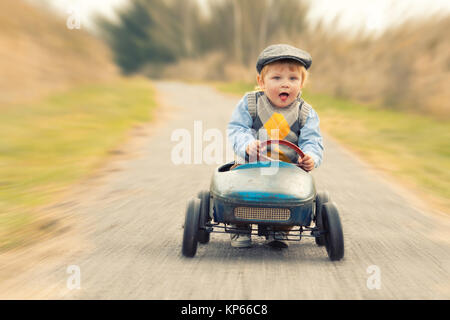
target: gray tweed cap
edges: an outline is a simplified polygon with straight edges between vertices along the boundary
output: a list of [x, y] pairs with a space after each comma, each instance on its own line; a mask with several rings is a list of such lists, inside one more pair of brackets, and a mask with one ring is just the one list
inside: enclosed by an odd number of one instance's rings
[[273, 62], [278, 60], [287, 59], [291, 59], [295, 60], [299, 62], [307, 69], [312, 65], [312, 59], [310, 54], [305, 51], [289, 45], [285, 44], [275, 44], [277, 45], [272, 45], [264, 49], [259, 56], [257, 60], [256, 68], [259, 74], [265, 65]]

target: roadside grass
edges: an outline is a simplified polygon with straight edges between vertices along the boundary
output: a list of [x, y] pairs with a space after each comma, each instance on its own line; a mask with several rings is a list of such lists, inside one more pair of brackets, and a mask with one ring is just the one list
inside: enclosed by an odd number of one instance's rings
[[[336, 98], [321, 94], [304, 91], [303, 96], [314, 108], [318, 112], [321, 122], [321, 129], [354, 152], [374, 167], [393, 177], [430, 204], [437, 210], [449, 213], [450, 207], [450, 120], [440, 120], [431, 117], [356, 103], [345, 99]], [[241, 95], [248, 91], [252, 91], [255, 85], [243, 83], [215, 83], [214, 86], [220, 91], [232, 94]]]
[[133, 126], [151, 120], [151, 109], [155, 107], [154, 90], [148, 80], [135, 78], [117, 80], [111, 83], [80, 86], [61, 93], [51, 95], [39, 101], [23, 104], [0, 106], [1, 113], [0, 124], [0, 197], [0, 251], [26, 244], [41, 232], [35, 223], [38, 218], [34, 212], [38, 208], [53, 201], [72, 184], [87, 176], [107, 156], [109, 152], [126, 138], [126, 134]]

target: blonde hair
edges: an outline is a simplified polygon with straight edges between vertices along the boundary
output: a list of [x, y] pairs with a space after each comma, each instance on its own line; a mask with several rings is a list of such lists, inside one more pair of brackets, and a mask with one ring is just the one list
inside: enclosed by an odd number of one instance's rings
[[[301, 74], [302, 80], [301, 86], [303, 87], [304, 86], [309, 75], [309, 74], [305, 67], [300, 63], [294, 60], [290, 59], [282, 59], [268, 64], [263, 67], [259, 75], [263, 81], [264, 77], [268, 71], [270, 66], [278, 63], [279, 64], [288, 64], [291, 71], [296, 68], [299, 73]], [[255, 90], [259, 91], [263, 91], [259, 86], [258, 84], [255, 88]]]

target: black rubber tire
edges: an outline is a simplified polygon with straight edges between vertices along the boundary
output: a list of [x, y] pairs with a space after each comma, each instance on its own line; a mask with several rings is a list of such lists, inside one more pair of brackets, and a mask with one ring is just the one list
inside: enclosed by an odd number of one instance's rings
[[208, 243], [210, 240], [210, 232], [209, 232], [201, 228], [205, 227], [207, 223], [211, 220], [209, 215], [210, 199], [210, 195], [209, 191], [201, 191], [198, 195], [198, 197], [201, 201], [201, 205], [199, 217], [199, 222], [198, 241], [199, 243], [204, 244]]
[[329, 257], [331, 261], [337, 261], [342, 259], [344, 255], [344, 240], [343, 231], [338, 211], [334, 203], [329, 202], [322, 205], [322, 216], [323, 220], [324, 228], [327, 233], [325, 235], [325, 244], [327, 251]]
[[182, 247], [182, 254], [187, 257], [194, 257], [197, 250], [197, 246], [199, 225], [200, 203], [200, 199], [193, 199], [188, 202], [185, 219], [184, 228]]
[[[328, 192], [319, 192], [316, 197], [316, 210], [315, 223], [318, 229], [322, 231], [323, 229], [322, 209], [322, 205], [328, 202], [330, 198]], [[324, 246], [325, 244], [325, 236], [323, 235], [315, 238], [315, 241], [318, 246]]]

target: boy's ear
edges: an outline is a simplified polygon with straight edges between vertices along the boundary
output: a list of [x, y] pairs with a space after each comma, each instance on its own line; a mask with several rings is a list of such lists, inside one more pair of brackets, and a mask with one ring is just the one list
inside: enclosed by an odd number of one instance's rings
[[260, 89], [264, 89], [264, 82], [260, 74], [258, 74], [257, 77], [257, 82]]

